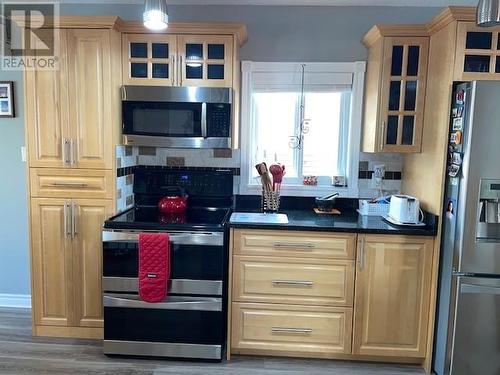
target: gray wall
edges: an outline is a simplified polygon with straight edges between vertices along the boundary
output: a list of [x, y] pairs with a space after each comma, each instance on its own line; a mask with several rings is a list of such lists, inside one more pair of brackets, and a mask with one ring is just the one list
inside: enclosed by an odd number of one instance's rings
[[[273, 7], [251, 6], [170, 6], [171, 21], [206, 21], [245, 22], [248, 28], [249, 39], [242, 49], [240, 58], [255, 61], [344, 61], [365, 60], [367, 53], [360, 41], [365, 32], [375, 23], [424, 23], [439, 12], [439, 8], [405, 7], [291, 7], [287, 6]], [[3, 202], [0, 220], [0, 293], [29, 294], [29, 267], [27, 231], [27, 212], [25, 166], [20, 160], [20, 147], [24, 144], [23, 113], [21, 97], [21, 75], [0, 71], [0, 80], [15, 80], [17, 87], [17, 118], [13, 120], [0, 120], [0, 165], [3, 175], [0, 192]], [[62, 6], [61, 14], [84, 15], [117, 15], [127, 20], [140, 19], [142, 10], [141, 5], [83, 5], [71, 4]]]
[[29, 294], [30, 289], [27, 223], [26, 174], [25, 164], [21, 160], [21, 148], [24, 144], [24, 129], [22, 83], [22, 74], [18, 72], [6, 72], [0, 70], [0, 81], [15, 81], [15, 101], [18, 117], [11, 119], [0, 118], [0, 170], [2, 174], [0, 181], [0, 196], [2, 200], [0, 222], [0, 293], [19, 294]]

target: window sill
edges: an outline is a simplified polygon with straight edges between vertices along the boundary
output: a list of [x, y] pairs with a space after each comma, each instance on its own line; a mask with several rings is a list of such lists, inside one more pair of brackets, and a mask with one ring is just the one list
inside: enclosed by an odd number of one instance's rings
[[[351, 198], [356, 198], [358, 195], [358, 188], [327, 186], [316, 186], [294, 185], [287, 184], [289, 185], [282, 185], [281, 192], [281, 196], [288, 196], [311, 197], [318, 197], [338, 192], [340, 197]], [[262, 191], [261, 185], [254, 184], [250, 185], [240, 185], [239, 194], [246, 195], [260, 195]]]

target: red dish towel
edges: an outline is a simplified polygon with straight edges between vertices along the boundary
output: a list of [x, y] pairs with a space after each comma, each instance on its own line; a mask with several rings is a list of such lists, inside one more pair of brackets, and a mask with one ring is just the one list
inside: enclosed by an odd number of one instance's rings
[[139, 233], [139, 296], [143, 301], [152, 303], [163, 301], [167, 295], [167, 287], [170, 274], [170, 248], [169, 235], [165, 233]]

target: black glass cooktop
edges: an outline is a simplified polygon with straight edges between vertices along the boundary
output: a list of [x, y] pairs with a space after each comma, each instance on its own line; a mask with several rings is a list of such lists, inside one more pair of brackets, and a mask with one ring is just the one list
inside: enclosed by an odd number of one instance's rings
[[160, 213], [157, 207], [143, 206], [129, 210], [106, 221], [104, 227], [112, 229], [156, 230], [183, 230], [202, 229], [219, 230], [223, 228], [229, 217], [230, 210], [227, 208], [218, 208], [196, 207], [188, 208], [185, 214], [170, 214], [168, 215]]

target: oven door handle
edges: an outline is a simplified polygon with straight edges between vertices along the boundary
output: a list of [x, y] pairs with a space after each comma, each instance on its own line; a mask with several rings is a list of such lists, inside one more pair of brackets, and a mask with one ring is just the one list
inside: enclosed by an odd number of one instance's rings
[[[220, 232], [195, 232], [175, 233], [169, 232], [170, 241], [179, 245], [199, 245], [222, 246], [224, 242], [224, 233]], [[125, 232], [103, 231], [102, 234], [102, 240], [104, 243], [109, 242], [121, 242], [138, 243], [139, 237], [139, 232]]]
[[104, 307], [131, 308], [162, 309], [160, 310], [187, 310], [210, 311], [222, 311], [222, 298], [184, 297], [178, 297], [170, 302], [167, 296], [166, 302], [150, 303], [139, 300], [137, 296], [133, 296], [133, 298], [127, 298], [127, 295], [120, 295], [120, 297], [109, 295], [103, 295], [103, 303]]

